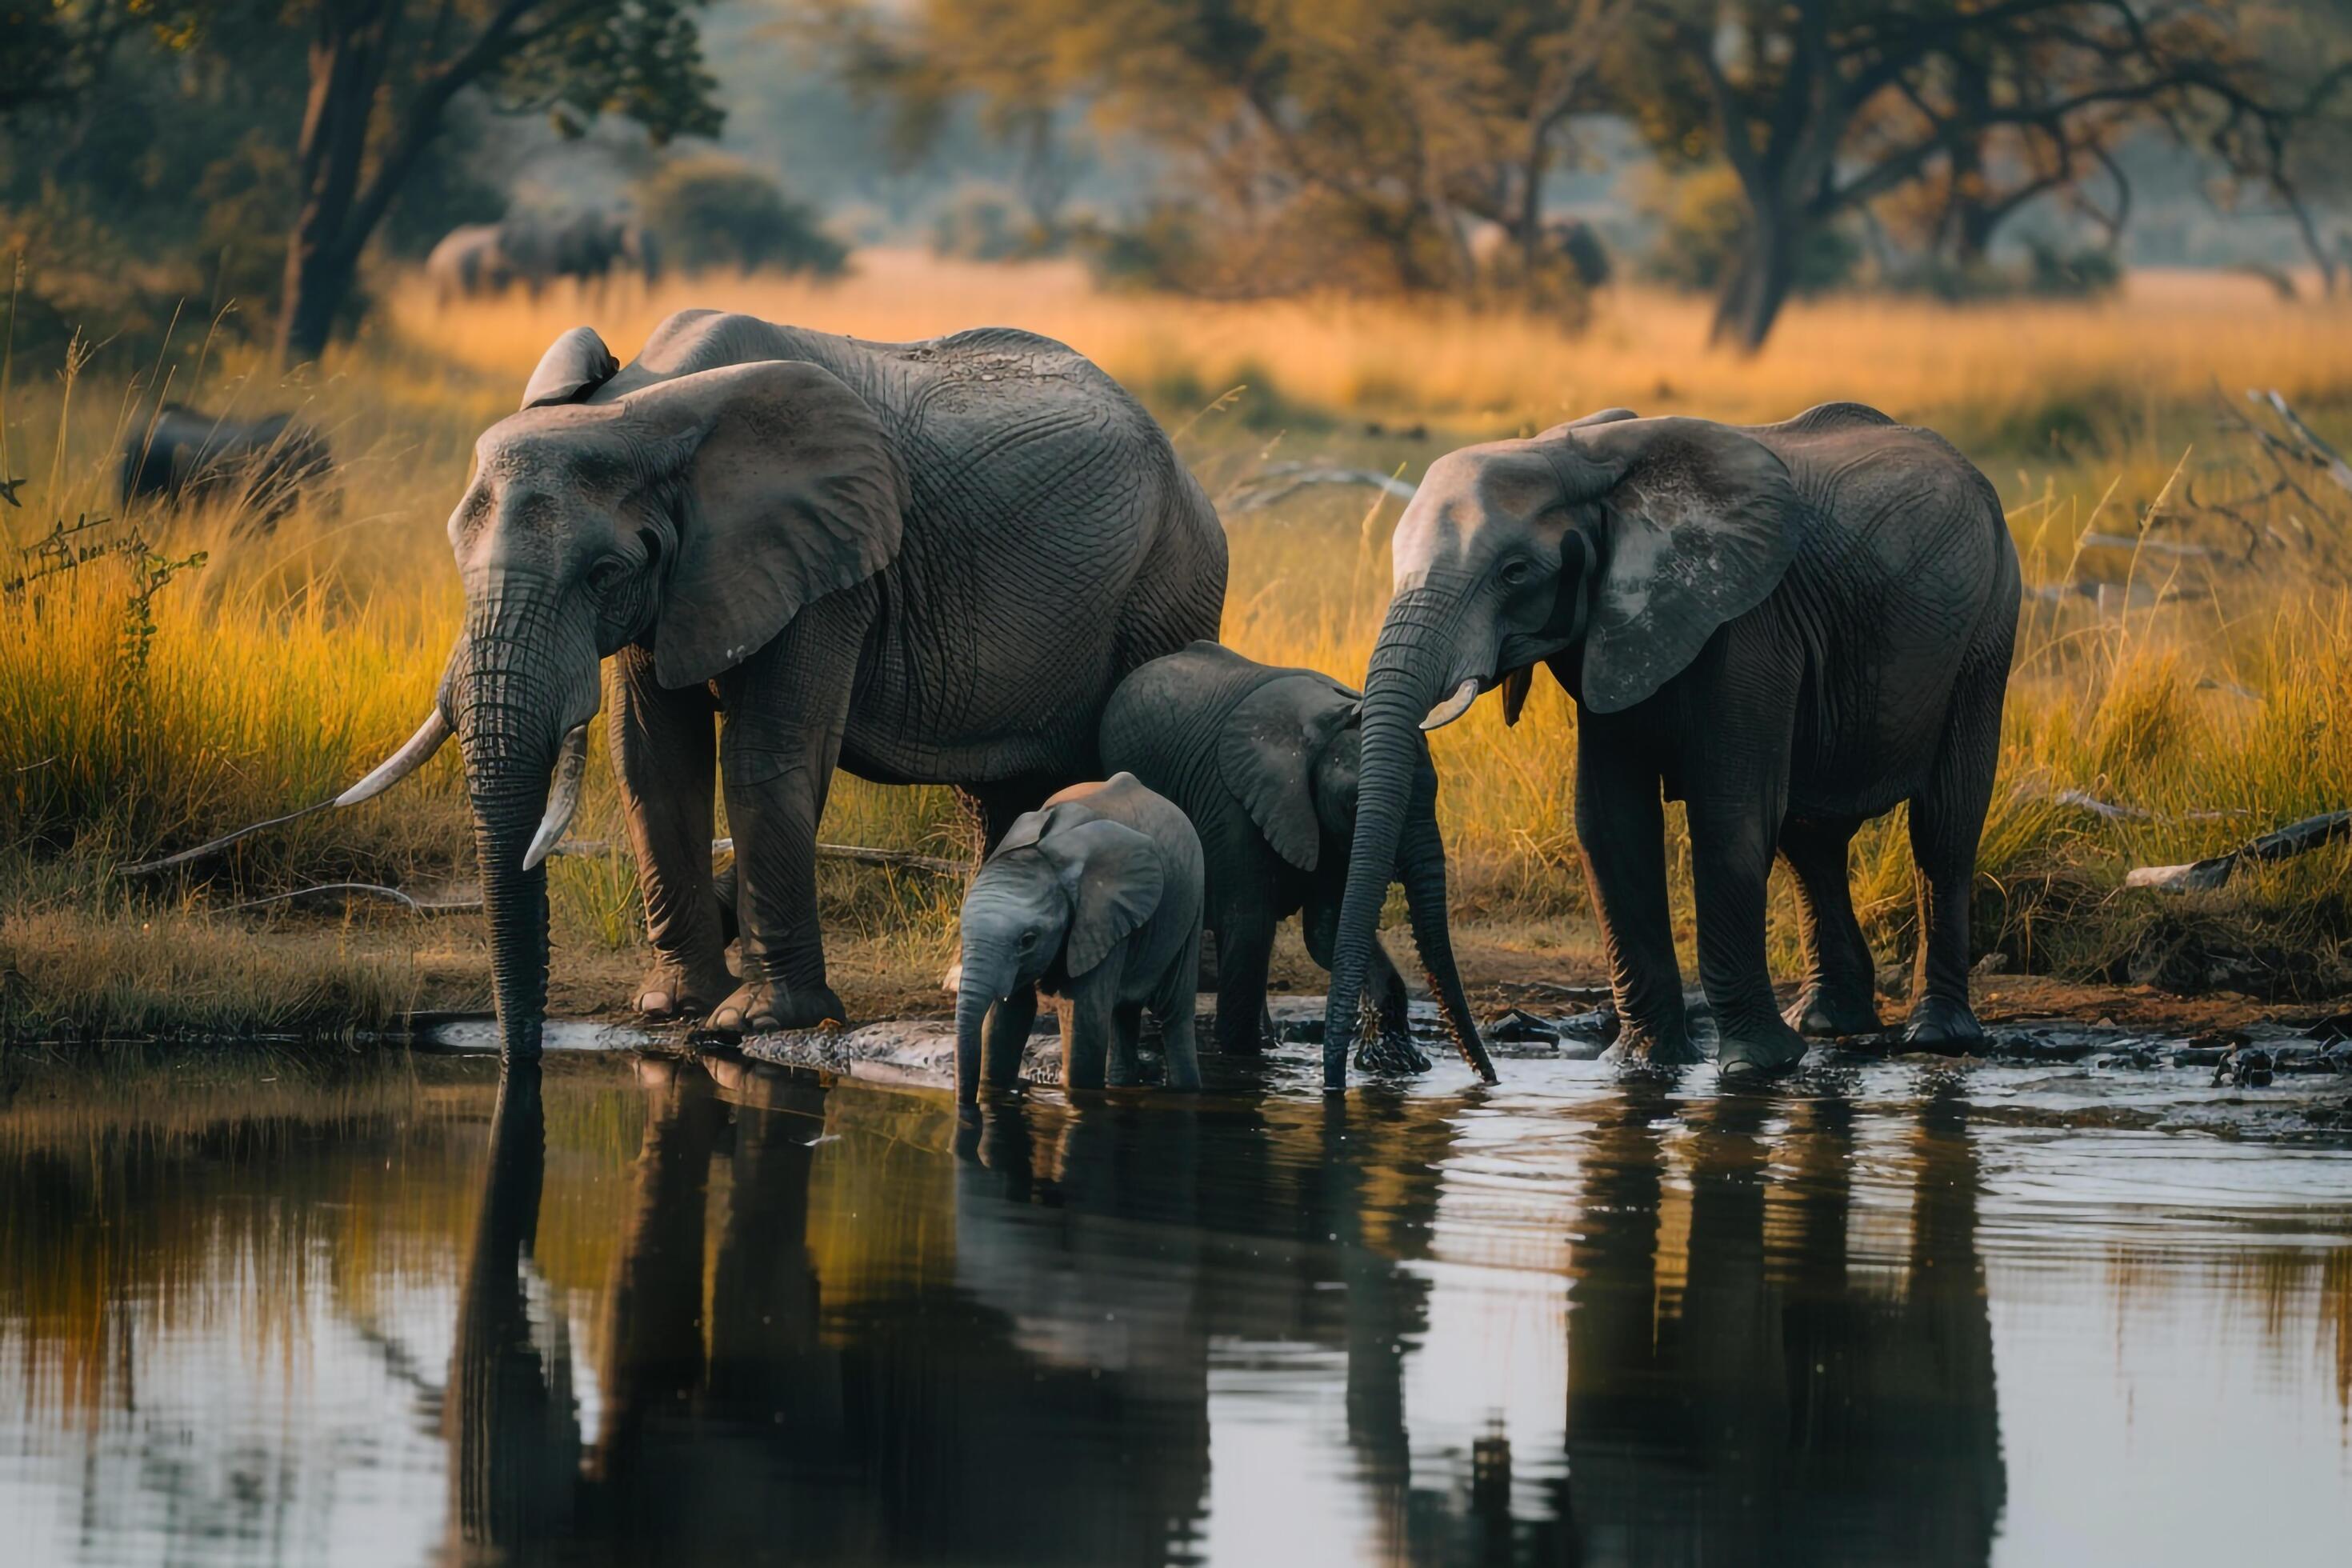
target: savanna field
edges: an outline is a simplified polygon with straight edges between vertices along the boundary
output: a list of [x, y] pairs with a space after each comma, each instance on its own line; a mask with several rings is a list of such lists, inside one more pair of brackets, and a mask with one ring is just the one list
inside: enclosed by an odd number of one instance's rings
[[[1251, 657], [1360, 679], [1386, 598], [1396, 500], [1365, 486], [1310, 486], [1253, 507], [1297, 462], [1416, 478], [1439, 452], [1612, 406], [1764, 423], [1828, 400], [1860, 400], [1949, 436], [1999, 487], [2024, 563], [2028, 595], [2007, 713], [2002, 773], [1980, 855], [1976, 942], [2014, 973], [2305, 1000], [2352, 986], [2344, 847], [2244, 869], [2221, 891], [2182, 895], [2124, 889], [2126, 870], [2222, 853], [2258, 833], [2352, 803], [2352, 597], [2345, 578], [2352, 497], [2299, 458], [2280, 470], [2231, 419], [2273, 389], [2325, 439], [2352, 447], [2352, 306], [2278, 300], [2261, 280], [2211, 274], [2137, 274], [2116, 300], [1948, 305], [1874, 296], [1798, 305], [1757, 357], [1706, 351], [1705, 302], [1633, 288], [1605, 294], [1589, 327], [1452, 304], [1307, 299], [1234, 305], [1098, 290], [1075, 265], [987, 266], [871, 251], [838, 283], [707, 275], [643, 290], [439, 306], [423, 287], [396, 280], [361, 338], [288, 377], [188, 316], [152, 358], [107, 343], [10, 361], [5, 392], [7, 563], [0, 629], [0, 1032], [12, 1037], [367, 1026], [415, 1007], [486, 1007], [487, 960], [476, 916], [421, 916], [374, 896], [235, 907], [316, 884], [364, 881], [426, 900], [464, 896], [473, 845], [454, 751], [392, 796], [260, 834], [189, 876], [125, 879], [120, 868], [331, 795], [381, 760], [427, 710], [461, 607], [443, 530], [478, 431], [505, 413], [549, 340], [586, 321], [625, 359], [667, 312], [705, 304], [876, 339], [912, 339], [992, 322], [1041, 330], [1093, 356], [1149, 404], [1225, 515], [1233, 557], [1223, 639]], [[1475, 997], [1496, 979], [1598, 980], [1601, 959], [1571, 826], [1574, 708], [1547, 677], [1515, 730], [1491, 700], [1435, 738], [1464, 966]], [[339, 484], [264, 531], [232, 511], [121, 513], [114, 492], [116, 455], [161, 395], [215, 411], [297, 410], [334, 442]], [[939, 1007], [961, 882], [927, 869], [823, 864], [834, 983], [860, 1016]], [[554, 862], [556, 1010], [617, 1007], [645, 960], [626, 857], [576, 855]], [[947, 791], [885, 788], [837, 780], [824, 840], [968, 859], [974, 835]], [[1881, 965], [1907, 964], [1913, 931], [1909, 854], [1899, 813], [1855, 842], [1856, 901]], [[578, 837], [617, 837], [599, 737]], [[1775, 953], [1793, 973], [1793, 900], [1776, 880]], [[84, 518], [68, 566], [41, 539]], [[1284, 973], [1303, 986], [1316, 979], [1293, 948]]]

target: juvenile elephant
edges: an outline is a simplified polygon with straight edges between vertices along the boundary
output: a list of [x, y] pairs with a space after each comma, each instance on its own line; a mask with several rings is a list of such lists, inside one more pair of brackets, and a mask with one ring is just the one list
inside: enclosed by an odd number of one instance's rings
[[133, 429], [126, 438], [120, 465], [120, 493], [123, 504], [142, 497], [174, 502], [236, 499], [266, 527], [294, 507], [305, 488], [322, 481], [332, 467], [331, 450], [324, 435], [283, 412], [247, 420], [215, 416], [177, 404], [165, 403], [150, 426]]
[[[1969, 902], [1978, 842], [1992, 787], [2020, 592], [2019, 565], [1997, 496], [1983, 476], [1939, 437], [1847, 403], [1759, 428], [1608, 411], [1528, 438], [1469, 447], [1439, 459], [1403, 514], [1392, 544], [1394, 592], [1366, 679], [1360, 808], [1328, 1003], [1326, 1088], [1345, 1087], [1344, 1031], [1367, 973], [1387, 864], [1408, 816], [1423, 731], [1450, 722], [1496, 685], [1515, 721], [1536, 662], [1546, 662], [1579, 703], [1576, 825], [1609, 953], [1623, 1053], [1665, 1063], [1693, 1059], [1667, 905], [1661, 795], [1687, 802], [1701, 978], [1719, 1026], [1726, 1079], [1788, 1071], [1805, 1051], [1801, 1034], [1863, 1033], [1877, 1026], [1872, 963], [1846, 886], [1847, 845], [1860, 823], [1907, 801], [1922, 925], [1907, 1039], [1921, 1046], [1961, 1045], [1981, 1037], [1969, 1001]], [[1791, 866], [1801, 899], [1808, 972], [1803, 994], [1783, 1019], [1765, 961], [1765, 886], [1776, 849]]]
[[[668, 318], [625, 370], [586, 327], [556, 340], [525, 389], [522, 407], [481, 436], [473, 477], [448, 525], [467, 606], [436, 707], [411, 742], [340, 801], [369, 799], [458, 734], [476, 820], [504, 1050], [522, 1058], [538, 1052], [546, 981], [545, 857], [577, 806], [603, 659], [614, 769], [641, 878], [655, 963], [637, 997], [651, 1016], [701, 1014], [727, 1031], [805, 1026], [844, 1013], [826, 979], [814, 882], [814, 835], [836, 764], [877, 782], [954, 784], [976, 796], [993, 842], [1019, 812], [1054, 788], [1097, 773], [1096, 731], [1103, 703], [1129, 669], [1217, 629], [1225, 582], [1225, 541], [1215, 513], [1147, 413], [1091, 363], [1050, 339], [998, 328], [905, 344], [866, 342], [702, 310]], [[714, 711], [726, 715], [718, 747], [735, 848], [741, 984], [728, 973], [711, 872]]]
[[1008, 1087], [1017, 1076], [1041, 990], [1061, 1000], [1064, 1086], [1081, 1089], [1134, 1082], [1141, 1012], [1148, 1005], [1161, 1024], [1170, 1087], [1192, 1090], [1201, 1087], [1194, 1038], [1196, 978], [1202, 929], [1202, 849], [1192, 825], [1178, 807], [1123, 771], [1106, 782], [1072, 785], [1014, 822], [973, 879], [961, 911], [961, 965], [957, 1014], [959, 1099], [974, 1102], [984, 1060], [992, 1085]]
[[[1142, 666], [1123, 681], [1103, 714], [1099, 743], [1104, 766], [1127, 770], [1181, 807], [1200, 834], [1205, 862], [1205, 923], [1217, 938], [1217, 1037], [1223, 1052], [1255, 1051], [1267, 1033], [1265, 1001], [1269, 957], [1279, 922], [1299, 912], [1309, 955], [1329, 968], [1355, 830], [1360, 743], [1361, 698], [1329, 677], [1309, 670], [1264, 666], [1215, 643], [1201, 642]], [[1415, 767], [1410, 815], [1397, 854], [1397, 868], [1431, 986], [1467, 1062], [1491, 1082], [1493, 1076], [1455, 967], [1447, 921], [1444, 847], [1435, 816], [1436, 777], [1424, 750]], [[1384, 1023], [1379, 1067], [1425, 1068], [1407, 1026], [1405, 984], [1375, 938], [1369, 951], [1370, 981]]]

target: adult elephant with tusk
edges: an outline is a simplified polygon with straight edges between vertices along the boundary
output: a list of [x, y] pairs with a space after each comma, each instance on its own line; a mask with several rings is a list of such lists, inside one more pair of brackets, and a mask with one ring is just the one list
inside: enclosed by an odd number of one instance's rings
[[[454, 732], [461, 742], [477, 829], [504, 1053], [537, 1055], [546, 984], [545, 857], [576, 808], [600, 686], [656, 961], [637, 1002], [656, 1018], [704, 1013], [721, 1030], [808, 1026], [844, 1012], [827, 984], [814, 879], [815, 833], [835, 764], [882, 783], [951, 783], [977, 797], [991, 840], [1052, 788], [1095, 773], [1097, 715], [1127, 670], [1217, 630], [1225, 581], [1225, 542], [1213, 510], [1149, 416], [1108, 376], [1065, 346], [1025, 332], [986, 329], [917, 344], [874, 344], [711, 311], [685, 311], [664, 321], [625, 370], [587, 327], [558, 338], [530, 381], [520, 411], [486, 431], [449, 528], [467, 607], [435, 711], [399, 753], [341, 798], [348, 805], [389, 788]], [[741, 984], [728, 971], [709, 861], [716, 760], [737, 851]]]
[[[1786, 1072], [1803, 1056], [1802, 1034], [1852, 1034], [1876, 1028], [1874, 970], [1845, 882], [1848, 842], [1861, 823], [1907, 801], [1922, 928], [1907, 1038], [1923, 1047], [1959, 1047], [1981, 1037], [1969, 1003], [1969, 899], [1979, 837], [1990, 795], [2020, 594], [2019, 565], [1998, 499], [1984, 477], [1941, 438], [1855, 405], [1828, 405], [1779, 426], [1747, 427], [1610, 410], [1528, 438], [1469, 447], [1438, 459], [1401, 520], [1392, 547], [1394, 591], [1365, 684], [1358, 814], [1327, 1014], [1326, 1089], [1344, 1089], [1346, 1056], [1386, 881], [1411, 795], [1421, 730], [1448, 724], [1497, 686], [1516, 723], [1536, 664], [1546, 663], [1579, 703], [1576, 824], [1612, 972], [1622, 1055], [1664, 1064], [1694, 1060], [1667, 904], [1662, 796], [1687, 802], [1702, 981], [1720, 1028], [1726, 1080]], [[1765, 963], [1765, 887], [1775, 851], [1789, 860], [1801, 900], [1808, 971], [1803, 994], [1783, 1017]]]

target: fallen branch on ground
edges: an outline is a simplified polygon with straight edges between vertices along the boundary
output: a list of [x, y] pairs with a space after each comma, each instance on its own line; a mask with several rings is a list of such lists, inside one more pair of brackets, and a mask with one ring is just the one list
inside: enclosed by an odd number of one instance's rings
[[2343, 837], [2352, 837], [2352, 810], [2342, 810], [2307, 818], [2256, 838], [2230, 853], [2179, 866], [2135, 868], [2126, 874], [2126, 886], [2173, 891], [2205, 890], [2220, 888], [2247, 861], [2274, 861], [2300, 855]]

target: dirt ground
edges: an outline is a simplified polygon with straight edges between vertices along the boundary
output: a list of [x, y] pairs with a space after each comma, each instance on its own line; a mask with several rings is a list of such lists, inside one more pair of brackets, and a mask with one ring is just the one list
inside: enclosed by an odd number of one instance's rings
[[[2044, 976], [1995, 973], [1978, 976], [1973, 994], [1979, 1015], [1987, 1025], [2032, 1019], [2070, 1020], [2186, 1035], [2252, 1022], [2305, 1020], [2344, 1010], [2344, 1002], [2275, 1003], [2228, 990], [2185, 996], [2150, 987], [2077, 984]], [[1606, 967], [1591, 933], [1569, 930], [1557, 941], [1524, 929], [1486, 930], [1456, 931], [1457, 957], [1475, 1008], [1485, 1018], [1520, 1005], [1540, 1014], [1570, 1011], [1606, 993]], [[854, 941], [831, 943], [832, 981], [856, 1022], [951, 1016], [953, 996], [940, 985], [952, 952], [908, 954], [902, 944]], [[551, 1012], [558, 1016], [618, 1019], [625, 1016], [644, 962], [639, 953], [574, 950], [556, 954], [551, 972]], [[420, 956], [421, 1008], [464, 1010], [488, 1007], [487, 956], [477, 942], [460, 950]], [[1292, 930], [1277, 944], [1270, 978], [1276, 993], [1320, 994], [1327, 982]], [[1409, 938], [1390, 932], [1390, 949], [1416, 984]], [[1890, 1024], [1901, 1019], [1906, 1004], [1898, 996], [1882, 994], [1879, 1010]]]

